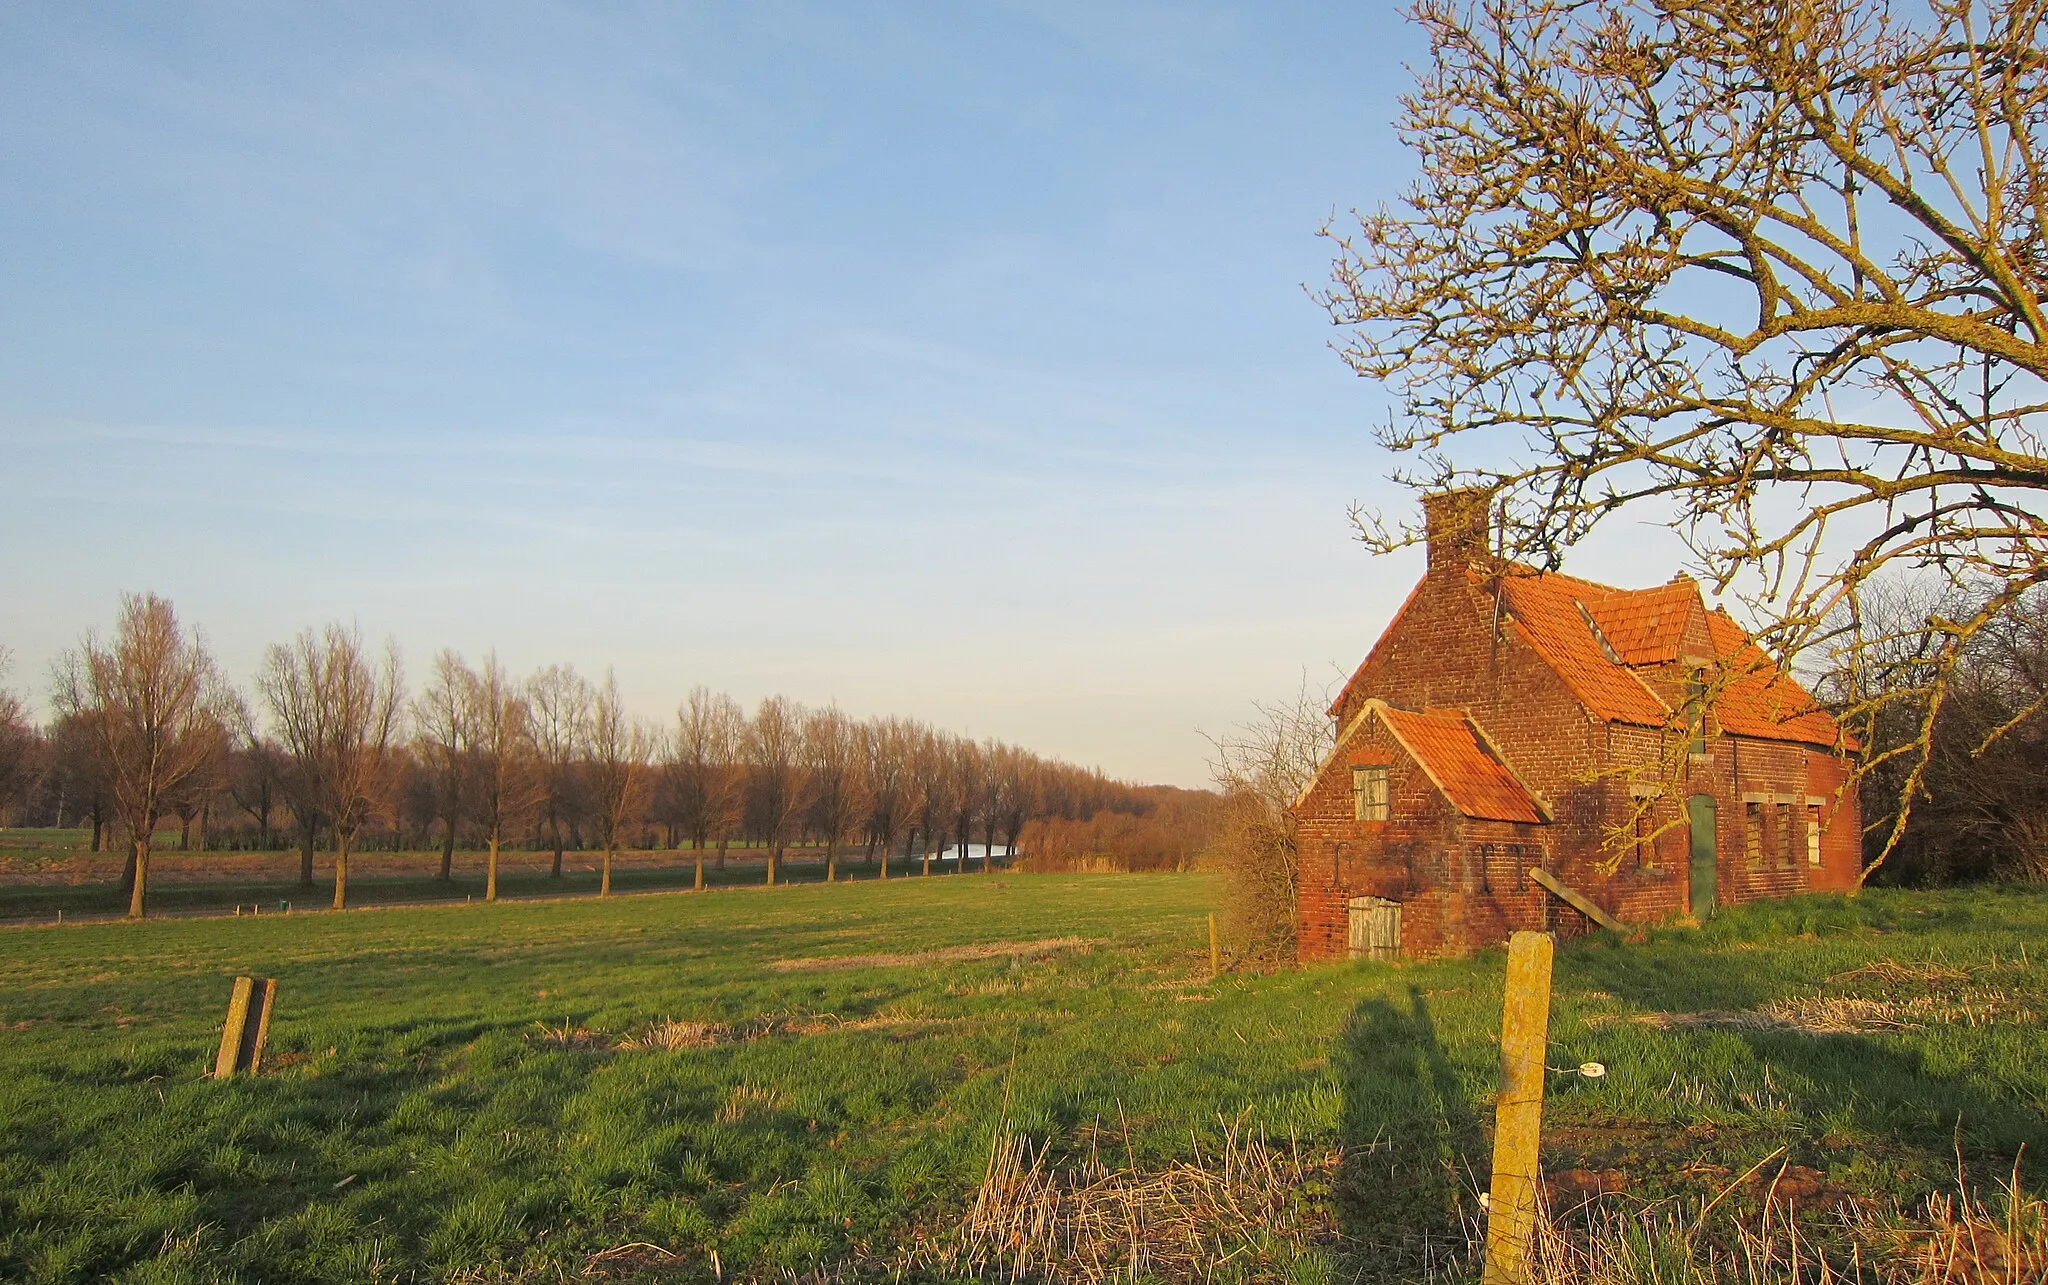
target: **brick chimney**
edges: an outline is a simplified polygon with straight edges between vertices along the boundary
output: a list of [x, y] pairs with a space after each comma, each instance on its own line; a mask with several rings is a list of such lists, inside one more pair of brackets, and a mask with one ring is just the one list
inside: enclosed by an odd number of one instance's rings
[[1472, 565], [1489, 563], [1492, 556], [1489, 545], [1492, 503], [1495, 493], [1492, 487], [1472, 486], [1433, 492], [1422, 497], [1425, 516], [1428, 568], [1431, 574], [1458, 572]]

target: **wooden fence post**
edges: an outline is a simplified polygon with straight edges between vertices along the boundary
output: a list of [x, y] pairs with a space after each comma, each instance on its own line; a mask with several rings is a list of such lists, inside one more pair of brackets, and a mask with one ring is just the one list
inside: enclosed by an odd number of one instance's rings
[[267, 1037], [277, 986], [276, 979], [235, 978], [213, 1077], [226, 1080], [239, 1071], [259, 1073], [263, 1048]]
[[1221, 975], [1221, 955], [1217, 919], [1214, 912], [1209, 912], [1207, 921], [1209, 942], [1210, 974], [1212, 981]]
[[1494, 1149], [1482, 1285], [1525, 1285], [1529, 1278], [1529, 1258], [1536, 1225], [1542, 1107], [1545, 1081], [1553, 945], [1548, 933], [1514, 932], [1509, 944], [1501, 1041], [1500, 1090], [1497, 1098]]

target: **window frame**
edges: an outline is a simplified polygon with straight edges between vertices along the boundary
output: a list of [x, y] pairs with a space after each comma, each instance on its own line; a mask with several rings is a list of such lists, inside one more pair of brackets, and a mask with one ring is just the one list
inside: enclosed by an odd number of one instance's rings
[[1351, 764], [1352, 784], [1353, 818], [1354, 822], [1383, 823], [1391, 819], [1390, 765], [1386, 764]]

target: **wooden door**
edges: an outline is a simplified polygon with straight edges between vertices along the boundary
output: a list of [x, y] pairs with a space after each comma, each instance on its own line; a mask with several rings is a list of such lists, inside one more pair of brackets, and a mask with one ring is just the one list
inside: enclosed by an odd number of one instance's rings
[[1690, 913], [1702, 922], [1713, 914], [1716, 902], [1717, 880], [1717, 805], [1712, 795], [1698, 794], [1687, 800], [1690, 840]]
[[1400, 903], [1388, 899], [1367, 896], [1349, 900], [1348, 946], [1351, 958], [1394, 959], [1400, 954]]

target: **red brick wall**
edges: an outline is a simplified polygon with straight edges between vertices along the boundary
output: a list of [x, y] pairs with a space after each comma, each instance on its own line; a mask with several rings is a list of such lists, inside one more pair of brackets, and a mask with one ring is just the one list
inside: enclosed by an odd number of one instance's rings
[[[1458, 567], [1433, 566], [1349, 687], [1337, 713], [1340, 730], [1347, 729], [1368, 697], [1413, 709], [1456, 708], [1472, 715], [1552, 815], [1546, 827], [1471, 820], [1455, 812], [1377, 720], [1348, 739], [1296, 810], [1300, 856], [1300, 952], [1303, 958], [1343, 957], [1347, 949], [1347, 900], [1365, 894], [1402, 901], [1404, 951], [1417, 956], [1460, 952], [1499, 941], [1516, 928], [1547, 928], [1569, 935], [1587, 928], [1583, 917], [1528, 881], [1517, 867], [1538, 863], [1625, 922], [1653, 922], [1686, 912], [1690, 877], [1685, 797], [1704, 792], [1717, 800], [1719, 904], [1853, 882], [1859, 842], [1853, 790], [1837, 797], [1842, 765], [1829, 755], [1794, 745], [1711, 736], [1707, 753], [1689, 758], [1684, 793], [1655, 799], [1650, 815], [1662, 830], [1639, 860], [1631, 835], [1634, 808], [1625, 769], [1640, 767], [1656, 778], [1669, 732], [1598, 723]], [[1747, 860], [1745, 793], [1796, 797], [1791, 862]], [[1350, 766], [1364, 761], [1390, 764], [1391, 821], [1371, 824], [1353, 821]], [[1828, 796], [1821, 869], [1805, 864], [1804, 799]], [[1493, 845], [1496, 872], [1513, 878], [1474, 882], [1481, 845]], [[1499, 854], [1505, 845], [1519, 845], [1534, 856], [1513, 864]], [[1347, 845], [1341, 870], [1336, 863], [1338, 844]]]

